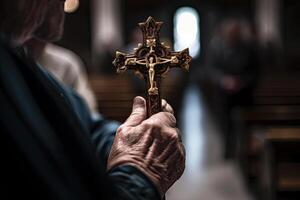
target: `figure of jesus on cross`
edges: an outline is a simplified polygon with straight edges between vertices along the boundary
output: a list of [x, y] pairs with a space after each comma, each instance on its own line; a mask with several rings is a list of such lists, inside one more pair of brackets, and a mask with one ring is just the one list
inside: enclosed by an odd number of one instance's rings
[[159, 87], [160, 82], [161, 78], [168, 72], [170, 68], [177, 67], [183, 68], [184, 70], [188, 71], [189, 67], [189, 62], [191, 61], [191, 57], [188, 49], [184, 49], [183, 51], [179, 52], [174, 52], [170, 51], [170, 48], [161, 43], [159, 36], [160, 29], [163, 23], [161, 22], [157, 22], [150, 16], [147, 21], [139, 24], [143, 34], [143, 43], [138, 44], [138, 48], [136, 48], [134, 54], [127, 54], [119, 52], [116, 52], [116, 57], [113, 63], [117, 68], [117, 72], [123, 72], [129, 69], [133, 70], [142, 75], [147, 82], [147, 105], [148, 117], [152, 115], [161, 111], [161, 99]]
[[146, 66], [147, 70], [148, 68], [148, 72], [150, 87], [147, 94], [152, 95], [158, 95], [158, 89], [156, 85], [156, 81], [154, 81], [155, 73], [155, 66], [158, 65], [170, 63], [175, 64], [179, 63], [177, 57], [173, 56], [169, 59], [163, 58], [159, 58], [154, 54], [155, 55], [150, 55], [149, 59], [145, 58], [145, 59], [135, 61], [137, 64]]

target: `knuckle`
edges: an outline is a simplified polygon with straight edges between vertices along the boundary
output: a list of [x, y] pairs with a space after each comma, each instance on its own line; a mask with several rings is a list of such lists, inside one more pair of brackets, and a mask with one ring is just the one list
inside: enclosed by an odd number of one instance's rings
[[179, 141], [182, 143], [182, 138], [181, 131], [177, 128], [175, 128], [176, 132], [178, 136]]
[[170, 124], [171, 125], [173, 126], [176, 125], [177, 121], [174, 115], [168, 112], [164, 114], [168, 117]]
[[154, 119], [158, 121], [158, 124], [164, 125], [172, 127], [176, 126], [176, 120], [175, 116], [171, 113], [166, 111], [167, 112], [161, 112], [156, 115]]
[[169, 105], [168, 109], [171, 114], [174, 114], [174, 110], [173, 110], [172, 106]]
[[153, 126], [153, 122], [149, 120], [145, 120], [147, 121], [143, 121], [141, 125], [144, 129], [149, 129]]
[[173, 130], [174, 131], [169, 131], [168, 134], [168, 136], [170, 140], [176, 142], [174, 141], [179, 141], [179, 138], [177, 132]]
[[149, 119], [143, 122], [142, 123], [143, 128], [146, 129], [152, 129], [150, 130], [155, 129], [159, 129], [161, 128], [159, 123], [156, 122], [158, 121]]
[[124, 129], [124, 126], [123, 125], [119, 126], [119, 128], [117, 130], [117, 134], [120, 133], [122, 133]]
[[122, 125], [117, 129], [117, 134], [125, 134], [129, 132], [129, 127]]

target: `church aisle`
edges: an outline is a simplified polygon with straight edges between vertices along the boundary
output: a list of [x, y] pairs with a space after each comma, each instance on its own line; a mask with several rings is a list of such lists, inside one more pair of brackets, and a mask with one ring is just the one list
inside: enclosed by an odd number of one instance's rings
[[210, 114], [206, 109], [197, 88], [194, 86], [190, 86], [185, 93], [184, 106], [181, 118], [181, 127], [186, 150], [186, 169], [181, 179], [171, 188], [167, 194], [167, 199], [171, 200], [250, 200], [254, 199], [248, 193], [238, 167], [233, 162], [225, 161], [222, 157], [223, 151], [221, 135], [214, 124], [213, 120], [211, 119]]

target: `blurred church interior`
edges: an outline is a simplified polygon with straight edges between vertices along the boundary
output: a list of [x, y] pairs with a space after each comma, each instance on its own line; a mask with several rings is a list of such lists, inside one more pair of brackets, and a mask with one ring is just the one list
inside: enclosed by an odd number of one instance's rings
[[66, 13], [65, 37], [57, 44], [76, 53], [83, 61], [88, 72], [89, 82], [97, 100], [99, 112], [107, 118], [123, 122], [130, 113], [133, 97], [138, 95], [145, 96], [144, 82], [132, 73], [116, 74], [116, 70], [112, 64], [117, 49], [129, 53], [142, 39], [137, 24], [152, 16], [158, 21], [164, 22], [161, 32], [161, 40], [177, 51], [189, 47], [193, 60], [188, 73], [178, 70], [171, 71], [162, 82], [162, 95], [174, 108], [186, 148], [187, 159], [185, 172], [181, 179], [168, 191], [166, 200], [246, 200], [250, 199], [275, 200], [293, 200], [300, 199], [300, 39], [300, 1], [294, 0], [155, 0], [148, 1], [132, 0], [67, 0], [65, 9]]

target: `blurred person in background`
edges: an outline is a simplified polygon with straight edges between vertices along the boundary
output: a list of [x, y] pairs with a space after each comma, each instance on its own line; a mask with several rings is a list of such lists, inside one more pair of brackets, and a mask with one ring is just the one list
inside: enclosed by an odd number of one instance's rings
[[97, 104], [95, 95], [91, 88], [89, 83], [87, 74], [86, 69], [83, 62], [80, 57], [70, 50], [48, 42], [34, 38], [26, 43], [27, 48], [29, 52], [36, 62], [53, 74], [55, 78], [67, 86], [72, 88], [84, 99], [88, 106], [90, 110], [94, 113], [98, 112]]
[[253, 28], [249, 24], [248, 22], [236, 19], [229, 19], [224, 21], [218, 26], [214, 35], [209, 45], [208, 52], [207, 63], [212, 81], [216, 89], [216, 93], [215, 100], [217, 104], [215, 112], [219, 122], [221, 130], [224, 134], [225, 148], [225, 158], [230, 159], [234, 158], [236, 155], [237, 141], [239, 137], [239, 133], [235, 133], [234, 127], [235, 127], [233, 118], [235, 117], [233, 111], [239, 106], [251, 105], [253, 97], [253, 90], [257, 82], [258, 78], [259, 59], [258, 58], [258, 48]]

